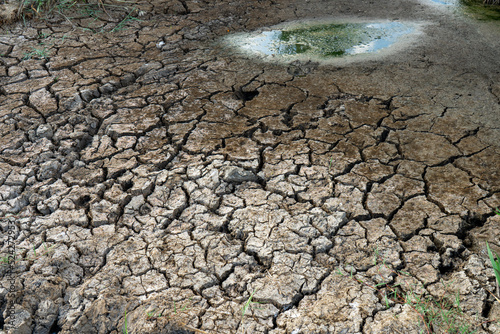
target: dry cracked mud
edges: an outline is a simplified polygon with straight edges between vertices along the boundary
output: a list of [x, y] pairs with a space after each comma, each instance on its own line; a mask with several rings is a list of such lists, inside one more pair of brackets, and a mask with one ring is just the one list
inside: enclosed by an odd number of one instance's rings
[[[15, 244], [16, 261], [0, 266], [0, 325], [5, 333], [122, 333], [126, 321], [130, 333], [420, 333], [427, 329], [411, 303], [390, 302], [370, 287], [382, 283], [380, 290], [400, 284], [401, 294], [414, 290], [435, 297], [458, 296], [465, 317], [478, 333], [500, 333], [500, 304], [489, 294], [495, 290], [493, 270], [485, 253], [485, 240], [498, 252], [500, 245], [500, 217], [493, 212], [500, 204], [500, 27], [475, 21], [458, 11], [429, 1], [223, 0], [156, 0], [137, 4], [136, 17], [122, 29], [113, 29], [119, 21], [106, 22], [84, 17], [69, 20], [59, 17], [6, 26], [0, 38], [0, 170], [1, 256], [6, 259]], [[272, 63], [237, 55], [217, 42], [224, 35], [252, 30], [292, 20], [328, 17], [425, 21], [423, 33], [409, 47], [381, 58], [347, 63]], [[95, 32], [78, 28], [93, 23]]]

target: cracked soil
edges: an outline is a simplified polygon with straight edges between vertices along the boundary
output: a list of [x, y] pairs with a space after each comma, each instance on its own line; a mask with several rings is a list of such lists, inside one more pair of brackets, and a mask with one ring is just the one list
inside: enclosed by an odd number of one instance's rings
[[[500, 204], [500, 26], [474, 20], [456, 9], [423, 1], [299, 0], [153, 0], [136, 5], [138, 17], [120, 29], [114, 29], [127, 12], [111, 8], [101, 21], [83, 16], [67, 20], [59, 16], [4, 26], [0, 41], [0, 166], [1, 256], [7, 256], [15, 243], [16, 261], [0, 266], [0, 325], [5, 333], [121, 333], [126, 321], [130, 333], [420, 333], [427, 329], [411, 304], [386, 304], [383, 296], [369, 286], [385, 283], [380, 289], [401, 284], [401, 294], [413, 288], [431, 297], [458, 296], [464, 315], [479, 333], [500, 333], [500, 304], [488, 291], [495, 292], [495, 278], [485, 250], [485, 242], [500, 251], [500, 217], [493, 212]], [[239, 55], [219, 43], [220, 37], [236, 32], [245, 32], [293, 20], [327, 17], [347, 19], [410, 20], [426, 23], [420, 37], [394, 54], [357, 61], [272, 63]], [[409, 277], [396, 276], [392, 270], [410, 273]]]

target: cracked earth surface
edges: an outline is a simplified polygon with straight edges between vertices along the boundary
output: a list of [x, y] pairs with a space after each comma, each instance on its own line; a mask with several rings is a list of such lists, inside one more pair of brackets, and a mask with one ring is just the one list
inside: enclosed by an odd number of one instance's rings
[[[126, 311], [129, 330], [134, 333], [400, 333], [419, 333], [423, 328], [418, 314], [407, 305], [394, 304], [388, 310], [381, 296], [364, 284], [338, 273], [351, 273], [371, 285], [400, 280], [373, 262], [376, 251], [391, 269], [409, 272], [413, 281], [433, 296], [458, 292], [464, 313], [476, 319], [478, 333], [499, 333], [500, 307], [486, 290], [494, 291], [494, 276], [483, 247], [486, 240], [498, 251], [500, 217], [492, 212], [500, 203], [500, 72], [498, 26], [485, 26], [445, 7], [409, 1], [217, 1], [187, 0], [144, 3], [137, 6], [146, 14], [120, 31], [97, 34], [74, 27], [80, 20], [31, 21], [28, 26], [14, 25], [0, 37], [0, 136], [1, 256], [8, 253], [9, 231], [13, 231], [18, 259], [9, 275], [8, 266], [0, 266], [0, 321], [6, 333], [121, 333]], [[238, 56], [214, 42], [221, 36], [297, 19], [327, 16], [427, 21], [422, 37], [409, 48], [379, 59], [335, 65], [304, 63], [273, 64]], [[41, 38], [51, 38], [50, 53], [45, 59], [22, 59], [39, 44]], [[253, 292], [252, 303], [243, 319], [240, 311]]]

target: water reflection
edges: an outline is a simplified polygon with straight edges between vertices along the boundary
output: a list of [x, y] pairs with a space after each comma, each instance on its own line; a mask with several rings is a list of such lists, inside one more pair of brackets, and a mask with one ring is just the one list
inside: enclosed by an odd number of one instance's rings
[[410, 24], [398, 22], [376, 22], [374, 23], [345, 23], [311, 24], [281, 29], [277, 29], [250, 34], [240, 34], [229, 38], [231, 43], [246, 52], [270, 56], [309, 55], [324, 58], [371, 53], [388, 47], [397, 42], [400, 37], [414, 31], [415, 27]]
[[459, 5], [459, 1], [457, 0], [430, 0], [433, 2], [437, 4], [451, 6], [455, 6]]

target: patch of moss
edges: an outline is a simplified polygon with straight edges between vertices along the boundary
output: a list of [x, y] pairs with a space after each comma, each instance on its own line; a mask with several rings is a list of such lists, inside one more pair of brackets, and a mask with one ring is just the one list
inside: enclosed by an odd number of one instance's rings
[[461, 0], [461, 4], [462, 4], [466, 12], [470, 14], [475, 18], [479, 20], [500, 21], [500, 5], [496, 4], [484, 4], [482, 0]]

